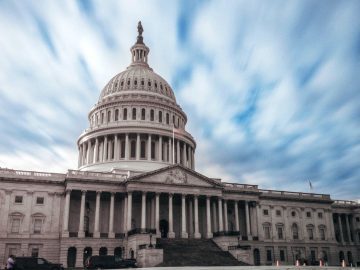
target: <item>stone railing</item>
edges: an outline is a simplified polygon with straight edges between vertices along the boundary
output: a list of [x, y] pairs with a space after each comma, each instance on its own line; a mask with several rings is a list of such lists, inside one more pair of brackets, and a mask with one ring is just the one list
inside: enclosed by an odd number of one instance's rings
[[125, 173], [110, 173], [94, 172], [86, 171], [72, 170], [68, 170], [67, 177], [72, 178], [81, 179], [85, 179], [106, 180], [110, 180], [123, 181], [127, 179], [129, 174]]
[[329, 194], [323, 194], [309, 193], [299, 192], [281, 191], [273, 190], [259, 189], [259, 191], [263, 194], [261, 195], [272, 196], [291, 197], [295, 197], [305, 199], [318, 199], [329, 200], [331, 199]]
[[347, 206], [345, 205], [354, 206], [360, 206], [360, 203], [356, 202], [357, 201], [343, 200], [336, 200], [335, 199], [334, 204], [341, 205]]
[[239, 189], [254, 190], [258, 190], [258, 185], [243, 184], [233, 183], [228, 183], [224, 182], [223, 184], [225, 187], [226, 188]]
[[65, 178], [65, 174], [55, 173], [42, 172], [30, 171], [18, 170], [8, 169], [4, 169], [0, 168], [0, 177], [16, 178], [27, 179], [51, 180], [64, 180]]

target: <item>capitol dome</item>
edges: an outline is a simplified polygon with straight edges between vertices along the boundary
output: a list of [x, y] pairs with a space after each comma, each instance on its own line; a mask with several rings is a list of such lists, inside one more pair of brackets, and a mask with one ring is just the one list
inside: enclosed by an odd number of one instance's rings
[[123, 170], [133, 172], [145, 172], [154, 170], [174, 164], [181, 164], [186, 167], [194, 169], [194, 153], [196, 146], [194, 139], [186, 130], [187, 117], [177, 102], [173, 91], [170, 85], [148, 65], [149, 48], [144, 44], [142, 35], [143, 29], [139, 22], [137, 41], [131, 48], [131, 63], [127, 69], [114, 76], [105, 86], [101, 92], [98, 102], [90, 111], [88, 116], [90, 127], [78, 138], [79, 160], [79, 170], [106, 172], [116, 170]]

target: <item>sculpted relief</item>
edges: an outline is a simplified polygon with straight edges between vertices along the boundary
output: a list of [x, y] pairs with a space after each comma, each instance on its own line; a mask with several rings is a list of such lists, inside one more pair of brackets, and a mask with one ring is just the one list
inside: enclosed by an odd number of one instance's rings
[[170, 170], [167, 175], [165, 181], [165, 183], [172, 184], [187, 184], [187, 176], [185, 172], [181, 170], [177, 169], [173, 170]]

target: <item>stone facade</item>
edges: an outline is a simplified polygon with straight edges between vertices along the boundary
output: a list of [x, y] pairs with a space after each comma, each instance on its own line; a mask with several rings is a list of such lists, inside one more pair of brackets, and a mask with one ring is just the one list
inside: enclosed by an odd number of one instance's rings
[[342, 260], [353, 264], [360, 261], [360, 204], [350, 201], [333, 201], [330, 195], [269, 190], [264, 190], [255, 185], [228, 183], [199, 174], [195, 170], [195, 139], [185, 130], [187, 117], [176, 101], [174, 93], [168, 83], [153, 71], [147, 64], [149, 50], [143, 42], [141, 30], [136, 43], [131, 49], [132, 62], [128, 69], [112, 78], [102, 91], [99, 101], [89, 113], [90, 126], [78, 139], [79, 159], [79, 169], [62, 174], [0, 169], [0, 266], [9, 254], [42, 256], [51, 261], [62, 263], [66, 266], [82, 266], [86, 257], [99, 254], [115, 254], [125, 257], [136, 257], [145, 266], [159, 263], [162, 259], [162, 251], [151, 248], [159, 237], [174, 238], [210, 238], [221, 248], [240, 260], [254, 264], [273, 264], [277, 259], [283, 264], [293, 264], [298, 259], [313, 261], [323, 259], [332, 265], [339, 265]]

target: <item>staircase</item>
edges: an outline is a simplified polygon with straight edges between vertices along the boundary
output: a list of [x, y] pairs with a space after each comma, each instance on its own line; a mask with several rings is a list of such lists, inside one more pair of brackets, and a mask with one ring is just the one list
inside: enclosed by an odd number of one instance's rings
[[244, 263], [237, 261], [230, 253], [226, 251], [222, 251], [212, 240], [208, 239], [157, 239], [157, 244], [163, 248], [164, 254], [164, 258], [163, 263], [157, 266], [235, 266], [248, 265]]

